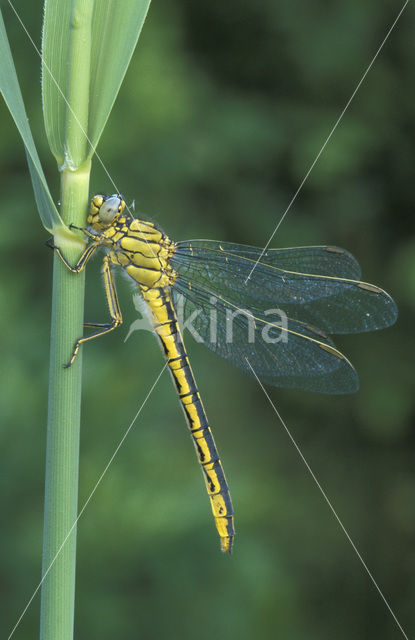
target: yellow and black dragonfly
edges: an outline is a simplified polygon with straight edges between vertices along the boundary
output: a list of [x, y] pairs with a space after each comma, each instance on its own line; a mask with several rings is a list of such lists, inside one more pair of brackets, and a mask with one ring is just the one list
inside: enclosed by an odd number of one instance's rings
[[74, 361], [81, 344], [111, 331], [123, 323], [112, 272], [114, 266], [122, 267], [135, 283], [143, 298], [154, 330], [159, 339], [179, 395], [203, 473], [223, 551], [231, 553], [235, 533], [232, 502], [221, 462], [186, 352], [176, 310], [180, 308], [186, 321], [191, 320], [194, 329], [208, 348], [248, 373], [255, 373], [263, 382], [276, 386], [332, 394], [352, 393], [358, 389], [358, 375], [348, 359], [336, 349], [328, 334], [357, 333], [383, 328], [395, 323], [398, 309], [391, 297], [379, 287], [360, 281], [360, 267], [351, 254], [337, 247], [323, 246], [262, 250], [254, 247], [206, 240], [173, 242], [153, 223], [136, 219], [126, 213], [123, 196], [117, 194], [110, 196], [96, 195], [91, 202], [87, 229], [81, 229], [90, 241], [75, 267], [68, 264], [58, 247], [54, 247], [65, 264], [73, 273], [80, 273], [97, 249], [104, 248], [103, 270], [105, 290], [111, 318], [108, 324], [85, 324], [96, 331], [76, 341], [69, 367]]

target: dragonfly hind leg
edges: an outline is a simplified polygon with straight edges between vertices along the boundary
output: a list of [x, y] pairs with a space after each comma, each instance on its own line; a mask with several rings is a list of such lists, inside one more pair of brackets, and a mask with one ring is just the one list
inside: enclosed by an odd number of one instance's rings
[[112, 331], [121, 325], [123, 321], [111, 268], [109, 258], [106, 256], [103, 261], [103, 271], [105, 291], [111, 319], [111, 323], [84, 323], [85, 327], [100, 329], [99, 330], [87, 336], [82, 337], [76, 341], [71, 359], [64, 367], [67, 368], [73, 364], [79, 351], [80, 346], [84, 343], [108, 333]]

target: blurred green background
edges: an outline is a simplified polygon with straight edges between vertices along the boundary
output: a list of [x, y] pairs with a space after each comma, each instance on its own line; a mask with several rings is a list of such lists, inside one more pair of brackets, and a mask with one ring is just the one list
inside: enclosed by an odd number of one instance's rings
[[[255, 380], [247, 377], [188, 338], [187, 346], [226, 470], [236, 513], [237, 538], [233, 557], [222, 556], [192, 444], [169, 376], [164, 374], [79, 523], [75, 638], [90, 638], [286, 638], [300, 640], [400, 638], [400, 632]], [[139, 213], [152, 217], [173, 239], [214, 238], [264, 246], [402, 5], [398, 2], [299, 2], [264, 0], [260, 3], [177, 0], [173, 3], [154, 3], [98, 151], [115, 182]], [[273, 241], [273, 247], [328, 243], [346, 247], [361, 261], [364, 279], [386, 288], [399, 304], [400, 316], [395, 327], [373, 334], [339, 337], [336, 343], [354, 362], [362, 380], [359, 393], [341, 398], [274, 389], [269, 393], [408, 635], [415, 627], [415, 460], [413, 346], [415, 283], [414, 196], [414, 12], [410, 3]], [[1, 365], [0, 498], [3, 515], [1, 529], [0, 634], [6, 638], [40, 579], [52, 252], [43, 246], [47, 237], [36, 213], [23, 147], [5, 105], [0, 103], [1, 259]], [[79, 504], [84, 502], [153, 383], [164, 361], [152, 335], [139, 331], [123, 342], [136, 315], [128, 282], [118, 279], [125, 324], [119, 331], [85, 348]], [[40, 99], [40, 60], [5, 1], [1, 4], [32, 128], [54, 198], [59, 200], [59, 176], [45, 140]], [[107, 316], [98, 259], [88, 269], [86, 319], [101, 321]], [[37, 46], [40, 42], [42, 3], [25, 1], [17, 7]], [[15, 634], [15, 640], [38, 637], [39, 599], [37, 595]], [[114, 190], [99, 164], [95, 161], [90, 192]]]

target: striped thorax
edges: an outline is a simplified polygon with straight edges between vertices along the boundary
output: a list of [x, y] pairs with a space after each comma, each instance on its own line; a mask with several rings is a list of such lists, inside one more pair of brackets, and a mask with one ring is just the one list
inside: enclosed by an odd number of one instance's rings
[[175, 245], [164, 233], [157, 229], [153, 223], [130, 218], [124, 215], [125, 203], [121, 195], [116, 195], [106, 198], [101, 195], [96, 195], [91, 202], [90, 214], [87, 221], [93, 232], [99, 234], [101, 244], [109, 248], [108, 257], [113, 264], [123, 267], [128, 274], [144, 291], [152, 288], [170, 286], [175, 282], [177, 276], [168, 262], [175, 250]]

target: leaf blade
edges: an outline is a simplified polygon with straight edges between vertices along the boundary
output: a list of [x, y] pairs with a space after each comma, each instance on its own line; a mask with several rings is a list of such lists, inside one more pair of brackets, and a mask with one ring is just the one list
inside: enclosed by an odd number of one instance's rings
[[[118, 93], [136, 45], [150, 5], [150, 0], [125, 0], [121, 3], [117, 0], [97, 0], [93, 7], [90, 66], [89, 113], [86, 135], [88, 142], [87, 159], [91, 158], [95, 150]], [[66, 155], [65, 136], [68, 106], [65, 101], [67, 90], [69, 73], [67, 60], [70, 43], [70, 30], [72, 5], [71, 0], [46, 0], [42, 42], [43, 69], [42, 80], [42, 95], [44, 111], [45, 126], [50, 147], [60, 167], [64, 165]]]
[[59, 167], [63, 166], [65, 143], [66, 109], [65, 97], [67, 81], [67, 62], [69, 46], [69, 24], [71, 8], [70, 0], [49, 1], [45, 0], [44, 9], [44, 19], [42, 31], [42, 98], [45, 128], [50, 148], [57, 161]]
[[[150, 4], [150, 0], [123, 0], [121, 12], [118, 0], [110, 0], [106, 2], [96, 2], [94, 10], [92, 42], [91, 73], [89, 137], [92, 145], [91, 154], [97, 145], [118, 93], [142, 29]], [[113, 43], [112, 48], [108, 43]]]
[[55, 206], [46, 181], [30, 128], [8, 40], [2, 14], [0, 9], [0, 58], [2, 62], [0, 66], [0, 90], [22, 139], [25, 149], [37, 206], [43, 225], [52, 234], [59, 232], [71, 238], [75, 237], [64, 224]]

